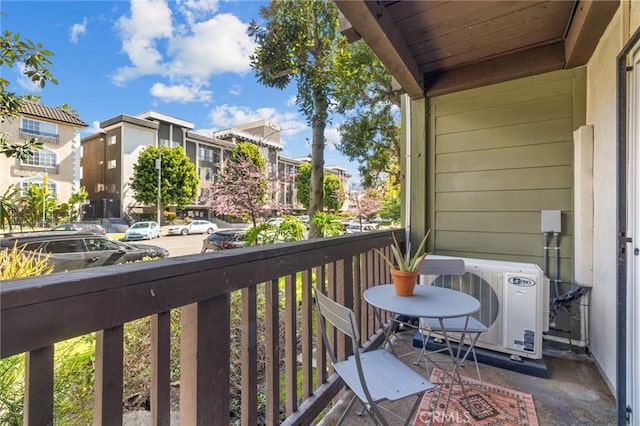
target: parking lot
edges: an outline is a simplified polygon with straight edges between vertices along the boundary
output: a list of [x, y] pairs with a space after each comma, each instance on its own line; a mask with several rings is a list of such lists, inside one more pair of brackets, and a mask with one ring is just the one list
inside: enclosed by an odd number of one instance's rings
[[156, 245], [167, 249], [171, 257], [200, 253], [202, 246], [202, 242], [207, 236], [207, 234], [198, 234], [183, 236], [179, 235], [173, 236], [168, 236], [163, 232], [160, 238], [152, 240], [144, 240], [139, 243]]

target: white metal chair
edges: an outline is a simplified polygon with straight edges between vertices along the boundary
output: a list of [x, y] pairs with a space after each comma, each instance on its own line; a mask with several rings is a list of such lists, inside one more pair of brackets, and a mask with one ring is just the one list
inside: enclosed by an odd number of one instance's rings
[[[363, 405], [366, 412], [377, 425], [388, 425], [387, 421], [382, 414], [381, 410], [403, 420], [407, 424], [412, 421], [415, 414], [425, 392], [434, 388], [433, 384], [426, 378], [405, 364], [388, 351], [380, 349], [365, 352], [361, 351], [358, 322], [353, 311], [335, 302], [318, 290], [314, 288], [318, 313], [324, 319], [321, 323], [322, 335], [334, 369], [354, 394], [354, 398], [350, 401], [338, 423], [340, 425], [357, 397]], [[330, 345], [327, 335], [325, 319], [338, 330], [351, 338], [353, 354], [344, 360], [338, 360], [334, 349]], [[415, 395], [416, 400], [406, 418], [402, 417], [386, 408], [379, 405], [382, 401], [398, 401]]]
[[[487, 332], [488, 328], [476, 318], [471, 316], [467, 317], [446, 318], [441, 321], [437, 318], [420, 318], [421, 333], [423, 342], [421, 351], [419, 356], [415, 363], [419, 364], [424, 357], [431, 353], [444, 351], [448, 349], [444, 348], [432, 351], [427, 351], [427, 344], [429, 339], [433, 333], [452, 333], [460, 335], [459, 342], [458, 351], [462, 350], [463, 345], [468, 338], [469, 341], [466, 350], [462, 358], [457, 357], [459, 360], [459, 366], [463, 364], [471, 352], [475, 365], [478, 378], [482, 387], [482, 380], [475, 350], [475, 346], [481, 334]], [[462, 279], [466, 272], [463, 259], [429, 259], [427, 256], [422, 265], [420, 271], [420, 275], [445, 276], [451, 276], [451, 286], [453, 289], [453, 281], [457, 276], [458, 284], [458, 290], [462, 292]]]

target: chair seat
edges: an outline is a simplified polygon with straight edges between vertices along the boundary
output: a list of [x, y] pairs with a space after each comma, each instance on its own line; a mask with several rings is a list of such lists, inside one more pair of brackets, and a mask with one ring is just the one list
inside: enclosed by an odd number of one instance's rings
[[[448, 332], [457, 332], [462, 333], [465, 329], [465, 325], [466, 317], [457, 317], [453, 318], [447, 318], [443, 319], [444, 330]], [[469, 316], [469, 318], [466, 330], [467, 333], [483, 333], [489, 330], [487, 327], [475, 318]], [[426, 324], [432, 331], [442, 331], [442, 327], [439, 320], [436, 318], [422, 318], [421, 321], [422, 325]]]
[[[392, 354], [384, 350], [374, 350], [376, 351], [365, 352], [360, 354], [364, 376], [367, 377], [367, 384], [373, 401], [377, 402], [385, 400], [394, 401], [422, 392], [429, 390], [435, 387], [429, 380], [402, 362]], [[367, 401], [357, 370], [355, 357], [351, 356], [345, 361], [334, 363], [334, 368], [347, 384], [362, 401]]]

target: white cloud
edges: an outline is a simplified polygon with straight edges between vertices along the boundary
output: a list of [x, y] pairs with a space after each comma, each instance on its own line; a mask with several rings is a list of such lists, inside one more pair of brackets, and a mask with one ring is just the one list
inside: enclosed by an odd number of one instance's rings
[[[192, 90], [196, 87], [206, 86], [212, 75], [230, 72], [243, 74], [250, 70], [249, 56], [255, 48], [255, 44], [246, 32], [248, 24], [244, 23], [236, 16], [226, 13], [211, 16], [218, 8], [218, 0], [181, 0], [176, 3], [169, 3], [165, 0], [131, 0], [130, 16], [122, 16], [118, 21], [116, 27], [121, 38], [123, 52], [127, 54], [130, 64], [117, 69], [113, 77], [114, 84], [122, 85], [131, 80], [143, 76], [154, 75], [166, 77], [170, 82], [162, 86], [154, 85], [152, 92], [166, 95], [168, 87]], [[184, 95], [175, 92], [175, 100], [184, 99]], [[173, 15], [170, 4], [174, 5], [179, 14]], [[210, 96], [195, 97], [199, 100], [210, 100]], [[185, 17], [186, 23], [178, 19], [181, 13]], [[173, 98], [174, 94], [166, 97]]]
[[280, 112], [273, 108], [259, 108], [254, 110], [245, 106], [232, 106], [227, 104], [216, 107], [211, 111], [210, 116], [212, 125], [220, 129], [229, 128], [240, 124], [244, 124], [259, 120], [267, 120], [281, 127], [283, 134], [292, 135], [309, 130], [306, 123], [297, 112]]
[[241, 94], [242, 94], [242, 88], [240, 85], [236, 84], [234, 84], [228, 90], [230, 94], [237, 96]]
[[220, 14], [208, 20], [191, 26], [191, 35], [175, 37], [170, 43], [168, 51], [174, 57], [170, 68], [172, 75], [186, 75], [206, 78], [213, 74], [228, 72], [244, 73], [250, 70], [249, 56], [254, 50], [256, 45], [246, 33], [247, 25], [235, 16], [230, 14]]
[[295, 106], [296, 104], [297, 96], [293, 95], [288, 99], [286, 105], [289, 106]]
[[162, 83], [155, 83], [150, 90], [150, 94], [166, 102], [177, 102], [184, 103], [198, 101], [210, 101], [212, 96], [212, 92], [197, 86], [189, 87], [185, 85], [166, 85]]
[[325, 146], [333, 150], [336, 150], [336, 148], [340, 143], [341, 140], [338, 128], [326, 128], [324, 133], [326, 141], [326, 142]]
[[178, 9], [185, 17], [189, 25], [192, 25], [198, 18], [208, 14], [214, 13], [218, 8], [218, 0], [178, 0], [177, 3]]
[[116, 84], [122, 84], [139, 76], [153, 74], [163, 74], [166, 68], [162, 66], [163, 56], [156, 47], [157, 39], [170, 38], [173, 32], [171, 11], [166, 2], [159, 0], [139, 0], [131, 2], [131, 17], [122, 16], [118, 21], [116, 26], [122, 39], [122, 49], [128, 56], [133, 66], [122, 67], [117, 70], [113, 80]]
[[14, 65], [13, 69], [16, 75], [16, 84], [26, 92], [31, 93], [38, 93], [42, 91], [42, 88], [39, 84], [35, 83], [28, 77], [24, 73], [25, 67], [24, 63], [19, 62]]
[[83, 17], [82, 23], [76, 23], [71, 26], [70, 31], [70, 41], [74, 44], [78, 42], [78, 40], [79, 36], [84, 34], [86, 33], [87, 25], [87, 17]]

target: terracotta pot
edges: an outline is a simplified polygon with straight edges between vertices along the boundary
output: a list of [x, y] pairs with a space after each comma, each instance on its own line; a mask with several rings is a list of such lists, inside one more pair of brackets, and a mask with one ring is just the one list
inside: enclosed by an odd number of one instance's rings
[[390, 269], [392, 280], [395, 286], [395, 291], [398, 296], [412, 296], [419, 276], [419, 271], [402, 271], [394, 269]]

